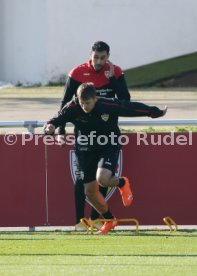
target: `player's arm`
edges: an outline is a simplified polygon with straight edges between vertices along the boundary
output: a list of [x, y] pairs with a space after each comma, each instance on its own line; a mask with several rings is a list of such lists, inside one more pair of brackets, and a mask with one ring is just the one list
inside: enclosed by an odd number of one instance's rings
[[[66, 82], [64, 90], [64, 95], [62, 99], [61, 104], [60, 110], [71, 100], [76, 93], [78, 87], [81, 83], [75, 80], [70, 76], [69, 76]], [[65, 124], [63, 124], [63, 125], [59, 127], [59, 132], [57, 132], [61, 135], [65, 135]]]
[[58, 112], [57, 116], [55, 116], [45, 123], [44, 128], [44, 133], [47, 134], [53, 134], [55, 133], [55, 129], [60, 126], [64, 124], [64, 125], [68, 122], [72, 122], [72, 117], [73, 117], [72, 113], [73, 113], [68, 103], [62, 110]]
[[69, 76], [66, 82], [64, 90], [64, 95], [61, 102], [61, 108], [59, 109], [62, 109], [67, 103], [71, 101], [71, 100], [75, 94], [77, 90], [78, 87], [81, 83], [75, 80], [70, 76]]
[[109, 79], [113, 90], [116, 94], [118, 99], [121, 100], [126, 100], [130, 101], [130, 94], [127, 87], [126, 81], [124, 75], [124, 74], [121, 68], [117, 66], [115, 66], [109, 61], [108, 60], [109, 68], [110, 68], [109, 73]]
[[59, 126], [66, 123], [67, 121], [65, 116], [59, 112], [57, 116], [54, 117], [45, 123], [44, 128], [44, 133], [47, 134], [52, 134], [52, 136], [55, 132], [55, 129]]
[[128, 90], [124, 75], [123, 73], [118, 79], [114, 78], [116, 77], [110, 78], [111, 85], [112, 83], [113, 88], [116, 93], [118, 99], [121, 100], [125, 100], [130, 101], [130, 94]]
[[156, 118], [161, 117], [165, 115], [167, 111], [167, 107], [166, 105], [164, 109], [161, 109], [156, 106], [150, 106], [143, 103], [137, 102], [119, 101], [119, 105], [120, 107], [118, 112], [118, 116], [127, 117], [141, 117], [148, 116], [146, 117]]

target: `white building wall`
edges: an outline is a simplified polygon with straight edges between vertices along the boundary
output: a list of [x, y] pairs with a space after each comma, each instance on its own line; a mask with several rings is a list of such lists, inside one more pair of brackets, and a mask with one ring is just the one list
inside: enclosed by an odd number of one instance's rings
[[88, 58], [92, 43], [98, 40], [106, 41], [111, 47], [111, 59], [115, 64], [119, 64], [123, 69], [131, 68], [164, 59], [197, 51], [197, 0], [0, 0], [0, 80], [7, 81], [27, 83], [39, 83], [46, 84], [48, 81], [53, 80], [63, 74], [67, 74], [70, 69], [75, 66], [86, 61]]

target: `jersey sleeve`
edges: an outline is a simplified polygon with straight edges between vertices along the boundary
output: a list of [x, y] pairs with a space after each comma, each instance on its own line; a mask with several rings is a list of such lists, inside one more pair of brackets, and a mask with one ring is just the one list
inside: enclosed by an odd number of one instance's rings
[[117, 80], [115, 77], [110, 78], [110, 81], [114, 91], [115, 91], [116, 94], [118, 99], [121, 100], [125, 100], [130, 101], [130, 94], [128, 89], [127, 86], [124, 76], [125, 75], [121, 75]]
[[151, 107], [142, 103], [138, 102], [131, 102], [124, 100], [120, 100], [115, 98], [107, 101], [104, 101], [103, 99], [102, 105], [105, 109], [103, 110], [106, 112], [108, 112], [117, 116], [128, 117], [133, 117], [150, 116], [151, 114]]
[[125, 100], [130, 101], [130, 94], [125, 80], [124, 73], [120, 67], [116, 65], [114, 65], [115, 75], [114, 77], [110, 78], [110, 82], [112, 86], [112, 87], [116, 94], [118, 99], [121, 100]]
[[64, 95], [61, 102], [61, 109], [69, 102], [71, 101], [74, 95], [76, 95], [77, 88], [78, 88], [81, 83], [75, 80], [71, 77], [69, 76], [66, 82], [64, 90]]
[[128, 117], [140, 117], [145, 116], [153, 118], [156, 118], [164, 116], [166, 114], [167, 108], [166, 108], [163, 110], [159, 108], [156, 106], [150, 106], [139, 102], [135, 102], [121, 101], [121, 107], [119, 112], [119, 116]]
[[122, 100], [124, 101], [119, 101], [121, 102], [120, 106], [119, 113], [118, 115], [124, 117], [135, 117], [150, 116], [151, 114], [151, 107], [142, 103], [138, 102], [132, 102], [126, 101]]
[[86, 63], [82, 64], [72, 69], [69, 73], [69, 77], [73, 79], [74, 81], [82, 83], [84, 78], [83, 75], [84, 69], [85, 71], [87, 70]]
[[114, 70], [115, 78], [118, 79], [121, 75], [125, 75], [124, 74], [123, 70], [119, 67], [120, 66], [114, 65]]
[[71, 106], [71, 103], [70, 102], [66, 104], [58, 113], [58, 114], [48, 121], [47, 123], [53, 124], [55, 127], [56, 128], [62, 125], [64, 125], [68, 122], [72, 122], [74, 114], [74, 111]]

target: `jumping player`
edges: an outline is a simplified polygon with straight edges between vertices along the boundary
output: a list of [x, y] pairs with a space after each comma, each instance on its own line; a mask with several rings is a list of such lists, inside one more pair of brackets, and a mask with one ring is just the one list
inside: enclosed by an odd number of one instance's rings
[[[46, 123], [45, 128], [45, 134], [54, 134], [56, 128], [65, 123], [70, 122], [74, 124], [76, 128], [75, 137], [75, 151], [81, 168], [83, 172], [83, 178], [85, 194], [92, 205], [105, 219], [113, 219], [114, 217], [110, 211], [107, 203], [99, 190], [99, 185], [106, 187], [118, 187], [125, 207], [130, 206], [133, 200], [133, 196], [128, 178], [124, 177], [116, 177], [114, 173], [118, 158], [119, 151], [121, 147], [119, 143], [120, 131], [118, 125], [118, 116], [128, 117], [145, 116], [155, 118], [160, 117], [165, 115], [167, 108], [162, 110], [154, 106], [149, 106], [142, 103], [125, 101], [124, 100], [99, 98], [96, 95], [96, 88], [91, 83], [85, 83], [80, 85], [77, 91], [77, 99], [71, 101], [59, 112], [58, 116], [53, 118]], [[106, 234], [117, 225], [116, 221], [110, 222], [108, 220], [96, 234]], [[100, 143], [101, 136], [105, 136], [107, 140], [107, 144]], [[87, 143], [84, 143], [85, 139]]]

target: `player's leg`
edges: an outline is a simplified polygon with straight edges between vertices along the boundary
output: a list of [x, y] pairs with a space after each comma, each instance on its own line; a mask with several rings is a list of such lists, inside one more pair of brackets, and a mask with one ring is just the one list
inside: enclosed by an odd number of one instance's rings
[[[86, 197], [84, 192], [83, 177], [83, 173], [81, 168], [79, 164], [77, 156], [76, 155], [77, 166], [77, 170], [76, 174], [77, 176], [77, 180], [75, 184], [75, 203], [76, 217], [76, 221], [75, 230], [78, 231], [84, 231], [86, 230], [83, 224], [80, 222], [81, 218], [84, 218], [85, 214], [85, 199]], [[92, 206], [91, 215], [91, 220], [95, 220], [99, 218], [101, 216], [100, 215]], [[99, 189], [101, 193], [104, 197], [105, 198], [107, 192], [107, 188], [106, 188], [99, 186]], [[98, 221], [94, 223], [95, 228], [99, 230], [103, 225], [103, 223]], [[92, 157], [91, 160], [92, 162]]]
[[[90, 178], [94, 180], [95, 180], [96, 176], [96, 171], [99, 158], [98, 153], [94, 151], [83, 151], [77, 150], [75, 151], [77, 162], [78, 173], [77, 176], [79, 180], [80, 178], [80, 183], [78, 180], [79, 186], [77, 187], [76, 188], [76, 204], [77, 220], [80, 221], [80, 219], [84, 217], [85, 197], [84, 189], [84, 185], [79, 185], [86, 181], [87, 183], [87, 179], [86, 175], [88, 174], [89, 175], [88, 182]], [[95, 210], [96, 213], [98, 218], [100, 214]]]
[[[91, 220], [95, 220], [99, 218], [100, 215], [93, 207], [91, 211], [91, 217], [90, 215]], [[107, 194], [108, 188], [100, 186], [99, 185], [99, 190], [100, 192], [103, 196], [105, 198]], [[97, 229], [100, 229], [102, 227], [102, 223], [97, 223], [97, 225], [95, 225]]]
[[[102, 195], [99, 190], [99, 186], [97, 182], [95, 181], [91, 181], [93, 182], [85, 183], [84, 185], [85, 189], [85, 193], [88, 199], [94, 208], [106, 219], [114, 219], [114, 217], [110, 211], [107, 203]], [[111, 229], [114, 229], [117, 224], [116, 220], [111, 222], [105, 222], [103, 226], [101, 228], [97, 233], [98, 234], [104, 234], [108, 233]]]
[[[92, 160], [91, 161], [91, 163], [88, 162], [89, 165], [87, 167], [87, 162], [85, 166], [81, 166], [85, 169], [83, 171], [84, 173], [84, 184], [85, 194], [91, 204], [103, 218], [108, 219], [113, 219], [114, 217], [111, 213], [109, 209], [108, 205], [103, 196], [100, 192], [98, 183], [96, 181], [96, 174], [99, 158], [100, 150], [99, 152], [95, 151], [91, 152], [88, 152], [82, 155], [87, 157], [84, 159], [87, 161]], [[101, 230], [103, 235], [104, 234], [115, 227], [117, 224], [116, 220], [115, 222], [106, 225], [108, 226]]]
[[98, 183], [103, 186], [106, 187], [118, 187], [121, 195], [122, 196], [122, 200], [125, 207], [130, 206], [133, 200], [133, 195], [131, 190], [131, 186], [127, 177], [119, 177], [115, 176], [115, 169], [117, 164], [119, 153], [119, 147], [110, 147], [103, 151], [102, 153], [100, 161], [98, 166], [96, 178]]
[[99, 186], [95, 180], [94, 181], [87, 183], [84, 184], [85, 194], [93, 207], [100, 213], [98, 214], [102, 214], [106, 212], [107, 212], [108, 208], [107, 204], [104, 198], [100, 192], [99, 190]]
[[74, 193], [75, 197], [75, 203], [76, 221], [75, 230], [78, 231], [85, 231], [84, 225], [79, 221], [83, 218], [84, 218], [85, 201], [85, 197], [84, 190], [83, 180], [79, 179], [77, 179], [75, 185], [74, 189], [75, 189]]
[[84, 218], [85, 200], [84, 186], [83, 179], [83, 173], [81, 168], [79, 164], [78, 158], [76, 153], [75, 152], [76, 156], [77, 167], [76, 174], [76, 181], [74, 187], [75, 204], [76, 220], [75, 230], [78, 231], [86, 231], [86, 229], [83, 224], [79, 221], [83, 218]]

